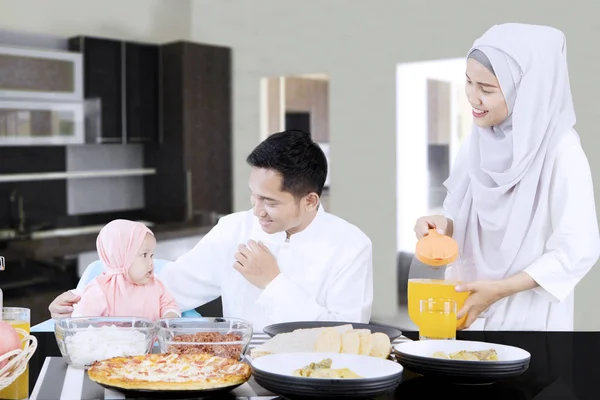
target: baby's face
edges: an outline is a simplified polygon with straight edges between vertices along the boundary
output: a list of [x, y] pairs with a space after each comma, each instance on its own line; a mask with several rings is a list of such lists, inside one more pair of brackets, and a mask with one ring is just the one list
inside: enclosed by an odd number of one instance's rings
[[152, 280], [154, 268], [153, 263], [153, 258], [156, 245], [156, 241], [153, 235], [147, 234], [137, 255], [132, 265], [129, 270], [129, 276], [133, 283], [140, 285], [144, 285]]

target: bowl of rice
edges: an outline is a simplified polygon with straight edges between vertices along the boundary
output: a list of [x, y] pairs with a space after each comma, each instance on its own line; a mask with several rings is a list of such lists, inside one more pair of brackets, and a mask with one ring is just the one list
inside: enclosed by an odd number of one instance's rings
[[193, 354], [198, 353], [210, 354], [215, 356], [237, 360], [241, 359], [248, 349], [253, 333], [253, 327], [251, 323], [242, 319], [214, 317], [199, 317], [187, 318], [162, 319], [157, 322], [157, 336], [158, 344], [161, 353]]
[[155, 340], [156, 327], [153, 321], [147, 319], [132, 317], [79, 317], [55, 320], [55, 335], [59, 349], [63, 357], [71, 367], [85, 369], [90, 367], [94, 362], [115, 357], [141, 355], [150, 353]]

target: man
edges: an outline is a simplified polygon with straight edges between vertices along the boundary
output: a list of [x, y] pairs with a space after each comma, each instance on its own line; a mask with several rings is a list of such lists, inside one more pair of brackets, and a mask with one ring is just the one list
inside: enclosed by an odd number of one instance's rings
[[[173, 295], [182, 310], [190, 310], [222, 296], [224, 316], [241, 318], [252, 322], [257, 330], [273, 323], [306, 320], [331, 320], [366, 323], [370, 319], [373, 293], [372, 272], [372, 245], [370, 239], [357, 227], [324, 211], [320, 199], [327, 173], [327, 162], [324, 154], [308, 133], [289, 129], [271, 136], [257, 146], [246, 159], [251, 168], [249, 187], [253, 210], [234, 213], [220, 219], [218, 223], [193, 249], [165, 267], [160, 275], [160, 279]], [[78, 297], [68, 292], [56, 298], [49, 307], [53, 318], [67, 317]]]

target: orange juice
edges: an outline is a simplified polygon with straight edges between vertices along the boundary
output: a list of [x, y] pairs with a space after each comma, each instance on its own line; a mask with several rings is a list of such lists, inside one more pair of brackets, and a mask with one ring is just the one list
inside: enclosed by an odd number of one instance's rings
[[[420, 300], [431, 298], [442, 298], [451, 299], [456, 301], [457, 311], [461, 309], [469, 293], [467, 292], [455, 292], [455, 286], [459, 283], [450, 281], [429, 279], [409, 279], [408, 284], [408, 310], [409, 316], [412, 322], [420, 328]], [[466, 318], [465, 316], [456, 322], [457, 328]]]
[[[27, 399], [29, 396], [29, 369], [27, 367], [23, 374], [16, 379], [13, 383], [6, 388], [0, 391], [0, 399], [5, 399], [16, 400]], [[30, 330], [29, 311], [28, 309], [14, 308], [7, 308], [9, 307], [3, 309], [3, 320], [15, 328], [19, 328], [24, 330], [29, 334]], [[27, 317], [22, 319], [17, 319], [20, 317], [18, 316]], [[21, 310], [25, 310], [22, 313]]]
[[447, 340], [456, 338], [456, 304], [454, 300], [446, 299], [435, 299], [431, 298], [430, 300], [421, 300], [419, 319], [419, 337], [421, 340], [426, 339], [445, 339]]

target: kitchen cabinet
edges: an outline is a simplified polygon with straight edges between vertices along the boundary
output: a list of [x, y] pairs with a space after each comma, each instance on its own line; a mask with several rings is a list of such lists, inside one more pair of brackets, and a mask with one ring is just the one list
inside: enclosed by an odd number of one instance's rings
[[82, 103], [14, 100], [3, 100], [0, 96], [0, 146], [56, 145], [61, 146], [72, 144], [82, 144], [84, 140], [84, 111]]
[[69, 39], [69, 48], [73, 51], [81, 52], [83, 56], [84, 95], [85, 99], [98, 99], [101, 117], [99, 134], [86, 135], [86, 141], [94, 143], [138, 143], [156, 140], [158, 133], [159, 94], [158, 45], [84, 36]]
[[0, 46], [0, 97], [4, 99], [27, 99], [36, 101], [75, 102], [82, 100], [82, 62], [81, 55], [65, 51], [39, 49], [19, 47]]
[[125, 87], [125, 140], [129, 143], [141, 143], [154, 141], [158, 138], [159, 124], [159, 46], [152, 44], [124, 42], [124, 49], [125, 61], [124, 65]]
[[190, 220], [201, 214], [213, 212], [224, 214], [232, 212], [231, 120], [231, 48], [182, 41], [161, 45], [160, 54], [161, 130], [159, 136], [159, 141], [144, 147], [146, 167], [156, 169], [156, 174], [145, 178], [145, 199], [146, 209], [153, 221], [167, 221]]

